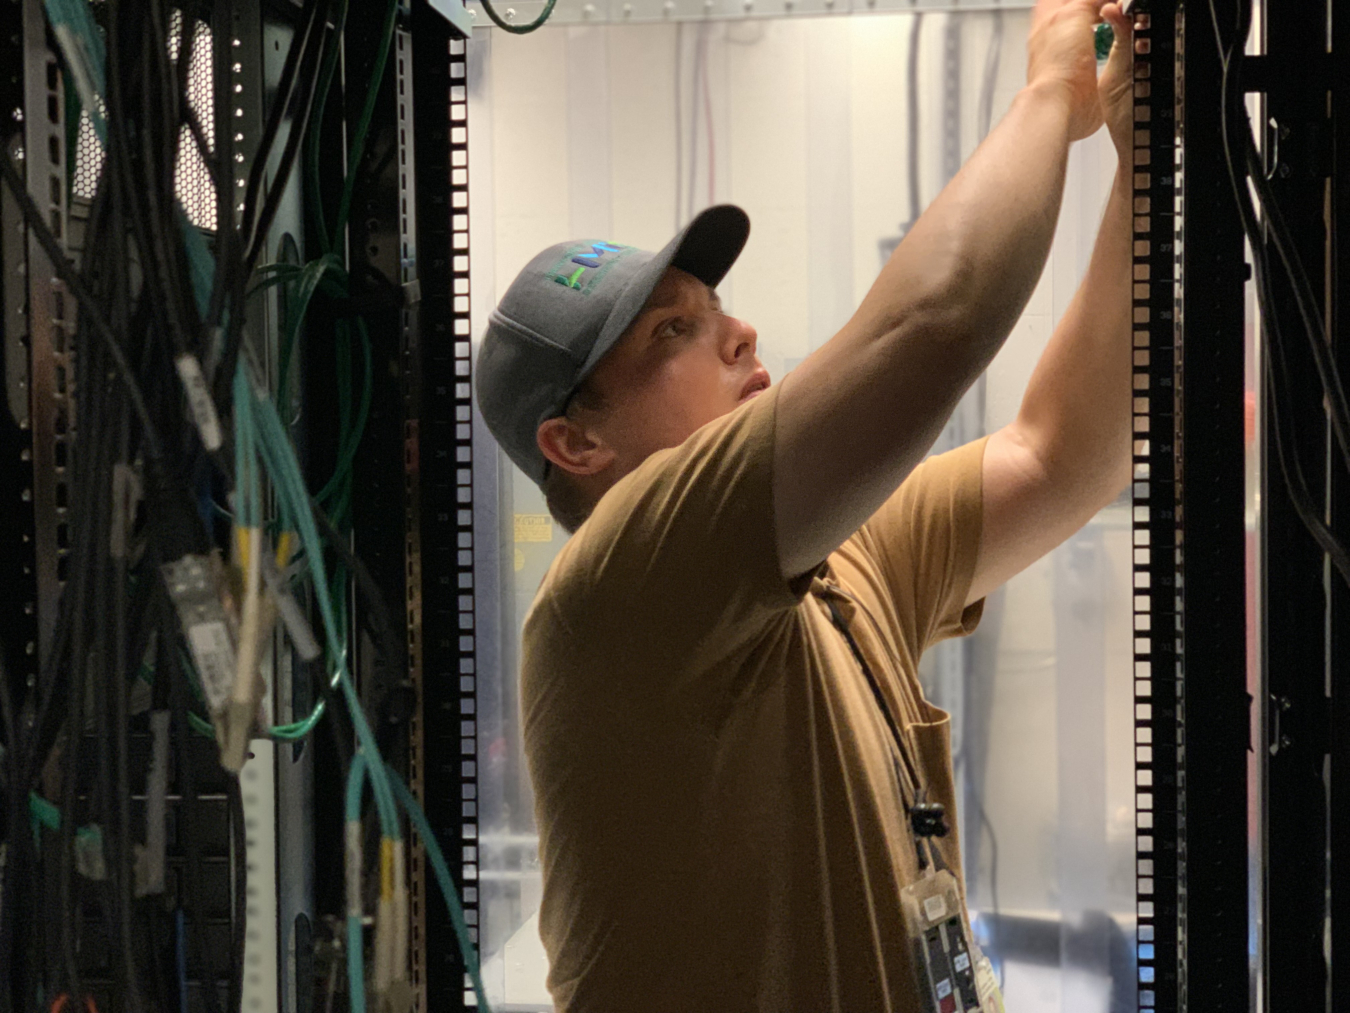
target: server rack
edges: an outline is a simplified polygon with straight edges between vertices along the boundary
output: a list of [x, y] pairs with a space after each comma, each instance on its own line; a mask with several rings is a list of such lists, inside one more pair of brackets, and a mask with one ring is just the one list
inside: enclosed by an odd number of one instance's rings
[[1240, 227], [1231, 203], [1213, 196], [1226, 193], [1228, 178], [1221, 121], [1221, 79], [1213, 18], [1235, 22], [1235, 4], [1161, 1], [1135, 3], [1134, 309], [1135, 599], [1139, 1010], [1246, 1010], [1249, 1006], [1247, 767], [1249, 716], [1245, 659], [1246, 629], [1243, 410], [1245, 268]]
[[[394, 753], [452, 864], [472, 942], [478, 943], [477, 857], [477, 725], [476, 538], [469, 297], [467, 82], [467, 13], [444, 3], [416, 0], [403, 6], [357, 186], [348, 248], [353, 263], [377, 280], [369, 294], [381, 323], [375, 349], [377, 383], [368, 435], [359, 457], [355, 510], [357, 546], [385, 594], [402, 643], [403, 674], [393, 697], [370, 703], [401, 731]], [[460, 1010], [475, 1003], [450, 919], [419, 844], [411, 855], [413, 978], [419, 1010]], [[362, 78], [372, 58], [375, 12], [352, 8], [347, 37], [348, 77]], [[352, 94], [345, 114], [352, 130], [364, 95]]]
[[[308, 758], [276, 766], [272, 742], [254, 741], [255, 756], [237, 781], [216, 765], [214, 744], [201, 738], [190, 742], [191, 758], [172, 764], [167, 774], [167, 911], [151, 911], [151, 898], [136, 903], [157, 928], [156, 939], [136, 940], [142, 958], [186, 933], [194, 967], [206, 969], [188, 980], [188, 1009], [218, 1008], [222, 1002], [297, 1010], [297, 984], [307, 977], [310, 850]], [[36, 681], [51, 645], [59, 595], [70, 573], [72, 529], [88, 520], [67, 497], [66, 467], [81, 426], [76, 301], [61, 283], [36, 238], [26, 232], [14, 194], [4, 187], [0, 200], [6, 406], [0, 417], [4, 476], [4, 534], [0, 557], [7, 594], [0, 616], [5, 686], [12, 704]], [[42, 0], [16, 0], [4, 10], [3, 142], [24, 168], [27, 184], [68, 256], [79, 264], [95, 181], [104, 158], [51, 32]], [[274, 90], [300, 9], [291, 3], [220, 0], [195, 38], [190, 99], [222, 161], [236, 167], [239, 186], [258, 145], [265, 101]], [[118, 1008], [125, 997], [111, 995], [115, 941], [107, 936], [101, 902], [88, 899], [78, 916], [83, 983], [102, 1008]], [[189, 145], [180, 148], [176, 185], [190, 222], [211, 233], [217, 212], [215, 185]], [[133, 712], [127, 748], [133, 825], [146, 822], [147, 775], [160, 731]], [[278, 324], [274, 304], [255, 317], [245, 338], [262, 363], [274, 364]], [[7, 882], [3, 901], [21, 913], [54, 882], [49, 867], [40, 883]], [[276, 216], [274, 235], [283, 237], [299, 231], [299, 188], [293, 186]], [[12, 996], [30, 995], [36, 969], [20, 962], [3, 986]], [[14, 931], [32, 934], [40, 951], [54, 945], [52, 929], [37, 920]], [[289, 667], [280, 652], [268, 664], [274, 680]], [[94, 790], [92, 772], [80, 770], [81, 795]], [[288, 720], [289, 704], [278, 700], [275, 713]], [[190, 769], [212, 773], [186, 780]], [[278, 805], [294, 815], [278, 821]], [[28, 822], [10, 813], [9, 826]], [[170, 46], [182, 46], [180, 29]], [[185, 917], [176, 928], [173, 911]]]

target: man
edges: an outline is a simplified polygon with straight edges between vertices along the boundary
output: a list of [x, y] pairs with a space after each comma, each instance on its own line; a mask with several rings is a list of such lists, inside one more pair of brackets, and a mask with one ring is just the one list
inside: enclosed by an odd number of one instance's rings
[[[1121, 491], [1129, 479], [1130, 29], [1117, 4], [1101, 8], [1119, 40], [1099, 83], [1093, 45], [1098, 0], [1039, 0], [1030, 29], [1028, 83], [1004, 119], [903, 240], [848, 325], [775, 387], [757, 359], [755, 329], [722, 313], [715, 289], [745, 243], [749, 224], [739, 208], [709, 208], [657, 256], [607, 243], [562, 244], [537, 256], [514, 282], [491, 319], [477, 366], [479, 404], [499, 443], [546, 492], [552, 512], [573, 534], [544, 581], [525, 626], [522, 677], [524, 740], [536, 791], [544, 885], [539, 927], [551, 962], [549, 985], [560, 1011], [916, 1011], [923, 1008], [921, 975], [900, 898], [929, 866], [959, 871], [947, 716], [922, 698], [915, 667], [927, 645], [974, 629], [983, 596], [1065, 539]], [[1016, 421], [988, 438], [919, 464], [961, 396], [995, 354], [1029, 298], [1051, 245], [1070, 142], [1093, 134], [1106, 118], [1122, 160], [1086, 279], [1041, 358]], [[918, 839], [912, 817], [943, 805], [948, 834]]]

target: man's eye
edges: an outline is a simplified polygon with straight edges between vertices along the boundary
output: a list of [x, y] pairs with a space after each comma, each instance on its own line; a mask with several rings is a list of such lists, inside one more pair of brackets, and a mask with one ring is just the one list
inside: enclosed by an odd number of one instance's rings
[[661, 334], [671, 336], [678, 336], [686, 332], [688, 328], [688, 322], [686, 318], [674, 318], [663, 325]]

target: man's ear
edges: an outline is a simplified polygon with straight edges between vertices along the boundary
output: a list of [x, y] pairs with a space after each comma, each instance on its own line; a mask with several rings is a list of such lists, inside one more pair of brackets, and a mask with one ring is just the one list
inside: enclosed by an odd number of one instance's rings
[[547, 419], [538, 428], [536, 438], [539, 449], [552, 464], [574, 475], [593, 475], [603, 471], [613, 463], [616, 455], [614, 450], [596, 437], [578, 421], [564, 416]]

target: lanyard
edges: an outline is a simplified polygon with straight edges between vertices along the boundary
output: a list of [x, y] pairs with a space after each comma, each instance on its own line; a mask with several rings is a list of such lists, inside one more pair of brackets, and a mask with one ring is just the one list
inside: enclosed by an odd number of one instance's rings
[[[909, 818], [910, 827], [914, 835], [921, 868], [926, 866], [924, 849], [919, 842], [935, 836], [942, 837], [948, 833], [944, 808], [940, 803], [928, 802], [926, 786], [916, 759], [912, 754], [875, 676], [867, 662], [832, 594], [820, 595], [828, 608], [835, 626], [839, 629], [866, 679], [896, 746], [895, 763], [902, 807]], [[912, 803], [905, 798], [905, 784], [907, 779], [911, 786]], [[854, 600], [858, 608], [866, 608]]]

